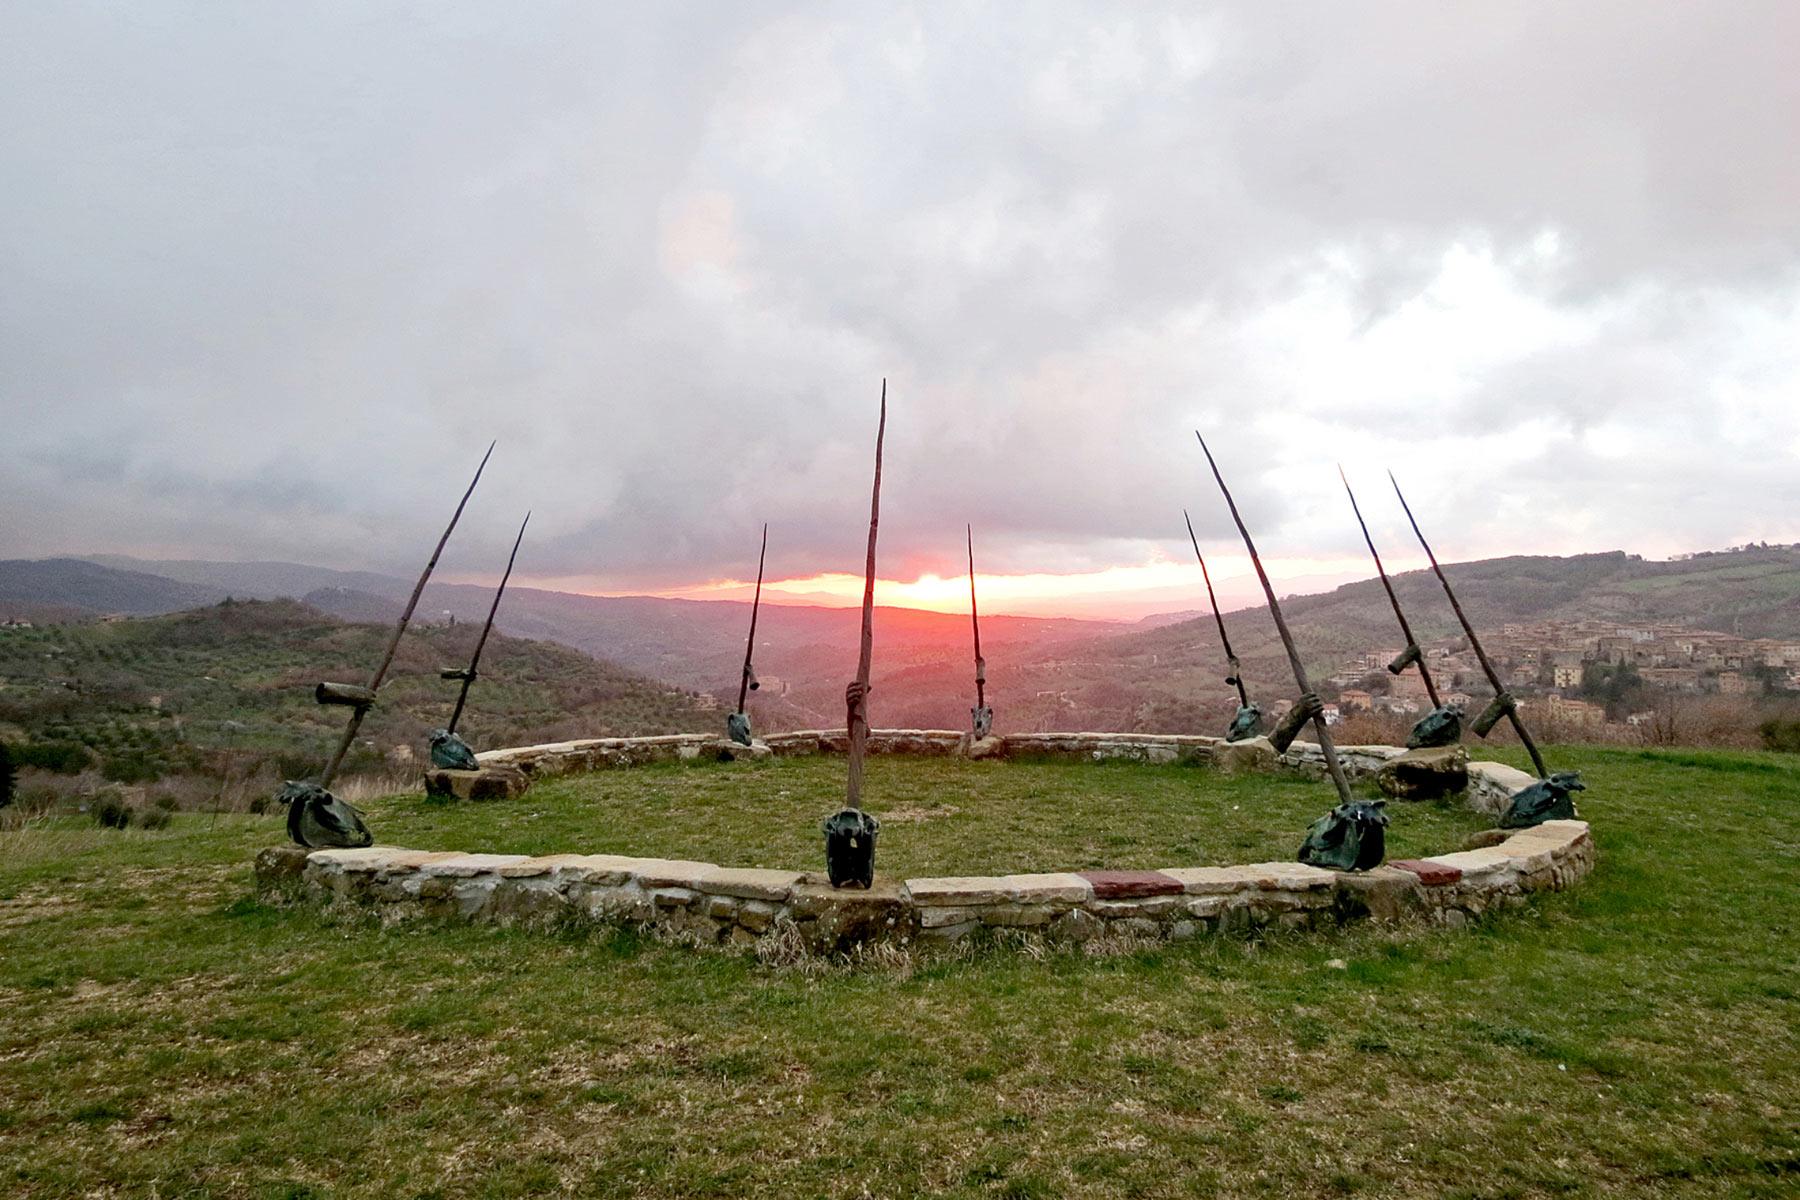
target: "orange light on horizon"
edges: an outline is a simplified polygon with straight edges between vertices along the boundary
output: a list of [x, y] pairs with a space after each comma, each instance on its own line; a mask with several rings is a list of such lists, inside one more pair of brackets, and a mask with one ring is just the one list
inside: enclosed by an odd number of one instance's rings
[[[1137, 617], [1151, 612], [1206, 608], [1205, 585], [1198, 563], [1160, 560], [1073, 573], [979, 574], [976, 582], [981, 611], [995, 615], [1094, 615], [1116, 605], [1120, 616]], [[966, 613], [969, 605], [968, 574], [948, 576], [926, 573], [913, 580], [876, 579], [876, 604], [948, 613]], [[821, 573], [814, 576], [763, 581], [763, 599], [771, 603], [853, 607], [861, 603], [864, 578], [846, 573]], [[633, 595], [705, 601], [752, 599], [754, 580], [720, 579], [694, 585], [644, 588], [626, 592], [596, 584], [593, 579], [534, 580], [534, 584], [601, 596]], [[1366, 558], [1346, 557], [1267, 559], [1264, 564], [1279, 593], [1288, 593], [1282, 584], [1299, 582], [1324, 589], [1369, 576]], [[1261, 603], [1262, 593], [1248, 560], [1230, 558], [1207, 562], [1222, 608], [1229, 610]]]

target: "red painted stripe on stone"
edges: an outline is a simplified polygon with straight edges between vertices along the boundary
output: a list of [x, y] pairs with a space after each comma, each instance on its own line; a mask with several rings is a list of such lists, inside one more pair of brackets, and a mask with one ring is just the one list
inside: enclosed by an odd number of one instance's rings
[[1170, 894], [1181, 894], [1184, 890], [1181, 882], [1162, 872], [1145, 870], [1078, 871], [1080, 877], [1091, 883], [1096, 899], [1128, 899]]
[[1419, 877], [1421, 883], [1426, 886], [1442, 886], [1456, 883], [1461, 880], [1463, 873], [1461, 868], [1418, 860], [1389, 860], [1387, 865], [1414, 873]]

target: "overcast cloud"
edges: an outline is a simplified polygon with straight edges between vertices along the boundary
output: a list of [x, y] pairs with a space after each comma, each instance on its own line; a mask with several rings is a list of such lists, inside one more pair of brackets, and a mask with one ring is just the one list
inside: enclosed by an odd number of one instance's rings
[[501, 443], [445, 570], [492, 573], [525, 507], [536, 510], [520, 573], [650, 589], [743, 575], [764, 519], [777, 574], [859, 571], [879, 380], [890, 380], [882, 574], [954, 573], [967, 520], [993, 572], [1089, 571], [1183, 554], [1181, 507], [1222, 555], [1231, 532], [1190, 431], [1206, 431], [1267, 554], [1332, 560], [1361, 549], [1333, 468], [1345, 462], [1380, 538], [1402, 558], [1397, 510], [1378, 485], [1393, 466], [1446, 558], [1622, 548], [1651, 555], [1800, 535], [1800, 24], [1800, 5], [1713, 3], [889, 5], [864, 15], [842, 5], [502, 3], [172, 5], [0, 4], [0, 556], [111, 552], [414, 570], [489, 438]]

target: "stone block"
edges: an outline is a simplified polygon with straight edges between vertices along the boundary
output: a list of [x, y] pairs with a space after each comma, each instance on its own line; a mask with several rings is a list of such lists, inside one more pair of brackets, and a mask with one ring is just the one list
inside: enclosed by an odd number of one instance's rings
[[1057, 909], [1047, 904], [1008, 904], [988, 906], [972, 911], [976, 912], [983, 923], [990, 926], [1013, 927], [1033, 927], [1048, 924], [1057, 913]]
[[399, 875], [414, 871], [430, 864], [461, 856], [465, 852], [457, 851], [421, 851], [407, 850], [397, 852], [389, 856], [382, 870], [382, 874]]
[[1462, 881], [1470, 883], [1487, 883], [1496, 875], [1505, 875], [1517, 870], [1513, 857], [1500, 848], [1483, 848], [1427, 857], [1423, 861], [1456, 868], [1462, 872]]
[[566, 853], [528, 858], [522, 862], [498, 868], [497, 873], [504, 878], [529, 878], [556, 874], [559, 867], [580, 861], [584, 856]]
[[720, 896], [713, 896], [708, 898], [705, 910], [710, 917], [719, 920], [733, 920], [739, 904], [730, 897]]
[[1260, 736], [1236, 742], [1218, 742], [1212, 747], [1211, 761], [1215, 768], [1226, 774], [1256, 771], [1270, 771], [1276, 767], [1278, 756], [1268, 739]]
[[1390, 860], [1388, 866], [1411, 873], [1417, 876], [1422, 884], [1428, 887], [1445, 886], [1459, 882], [1462, 877], [1462, 871], [1456, 867], [1423, 860]]
[[738, 925], [757, 933], [762, 933], [768, 929], [780, 911], [778, 906], [767, 901], [751, 899], [744, 902], [738, 912], [736, 918]]
[[1258, 888], [1265, 891], [1301, 891], [1325, 889], [1334, 886], [1339, 872], [1296, 862], [1266, 862], [1242, 865], [1238, 869], [1254, 876]]
[[1236, 866], [1220, 867], [1192, 867], [1163, 869], [1160, 873], [1169, 876], [1182, 884], [1183, 891], [1191, 895], [1208, 894], [1224, 894], [1258, 887], [1255, 873]]
[[921, 929], [933, 929], [965, 922], [978, 921], [980, 913], [991, 906], [937, 906], [923, 909], [919, 912], [919, 922]]
[[1181, 882], [1160, 871], [1135, 870], [1121, 871], [1085, 871], [1077, 873], [1092, 886], [1095, 898], [1103, 900], [1137, 898], [1169, 894], [1182, 894], [1185, 889]]
[[992, 735], [979, 739], [966, 739], [959, 748], [962, 756], [972, 760], [1003, 759], [1007, 753], [1007, 744], [1005, 739], [997, 735]]
[[308, 860], [308, 852], [303, 846], [281, 845], [266, 848], [258, 853], [254, 865], [254, 877], [258, 887], [291, 886], [299, 883]]
[[1086, 910], [1110, 921], [1135, 917], [1159, 917], [1172, 912], [1179, 907], [1185, 908], [1185, 899], [1177, 895], [1162, 895], [1153, 897], [1123, 900], [1094, 900], [1086, 906]]
[[698, 882], [698, 890], [709, 894], [767, 901], [783, 902], [787, 900], [794, 886], [802, 881], [803, 875], [799, 872], [751, 868], [718, 868], [702, 876]]
[[720, 869], [716, 864], [686, 860], [642, 859], [638, 861], [633, 873], [639, 886], [649, 889], [664, 887], [682, 887], [699, 890], [699, 883], [702, 878]]
[[473, 771], [438, 768], [428, 769], [423, 776], [426, 794], [436, 797], [475, 801], [514, 799], [525, 794], [530, 785], [530, 776], [518, 766], [496, 764], [483, 766]]
[[1498, 814], [1504, 812], [1516, 792], [1536, 782], [1535, 776], [1504, 764], [1493, 762], [1475, 761], [1469, 763], [1468, 804], [1477, 811]]
[[1498, 829], [1479, 830], [1465, 838], [1462, 843], [1461, 849], [1468, 850], [1492, 847], [1497, 846], [1507, 841], [1510, 835], [1509, 831]]
[[328, 871], [355, 872], [373, 872], [382, 869], [390, 858], [410, 852], [400, 847], [374, 845], [360, 848], [340, 848], [312, 850], [306, 854], [308, 862]]
[[1141, 917], [1119, 919], [1108, 924], [1108, 931], [1143, 938], [1155, 938], [1161, 935], [1161, 927], [1156, 921]]
[[913, 903], [922, 907], [984, 905], [1006, 902], [1009, 894], [1004, 877], [928, 877], [906, 880], [905, 887]]
[[1455, 794], [1466, 790], [1469, 783], [1469, 758], [1466, 748], [1460, 745], [1410, 749], [1381, 762], [1374, 770], [1377, 786], [1386, 795], [1401, 800], [1427, 800]]
[[975, 920], [966, 920], [958, 923], [928, 928], [921, 926], [917, 936], [921, 941], [934, 942], [948, 942], [958, 940], [977, 929], [980, 923]]
[[1050, 924], [1049, 932], [1056, 937], [1074, 942], [1085, 942], [1102, 931], [1105, 925], [1101, 920], [1083, 909], [1075, 909], [1057, 918]]
[[650, 892], [651, 901], [657, 908], [662, 909], [687, 907], [697, 899], [699, 893], [691, 889], [678, 887], [657, 888]]
[[457, 855], [422, 865], [418, 869], [419, 873], [427, 876], [453, 878], [469, 878], [478, 875], [497, 872], [499, 868], [524, 862], [530, 856], [475, 853]]
[[921, 911], [903, 897], [903, 883], [890, 877], [877, 875], [870, 889], [832, 889], [823, 873], [810, 873], [792, 890], [786, 912], [802, 927], [809, 947], [820, 953], [845, 951], [858, 942], [907, 939], [918, 931]]
[[1214, 919], [1230, 904], [1234, 902], [1235, 897], [1230, 894], [1205, 894], [1186, 897], [1183, 907], [1189, 915], [1198, 919]]
[[635, 857], [602, 855], [573, 855], [553, 870], [559, 880], [605, 887], [616, 887], [631, 883], [636, 877], [639, 867], [663, 861]]
[[1036, 873], [1003, 876], [1000, 880], [1005, 886], [1009, 898], [1022, 903], [1070, 905], [1082, 904], [1093, 898], [1093, 885], [1082, 876], [1072, 873]]

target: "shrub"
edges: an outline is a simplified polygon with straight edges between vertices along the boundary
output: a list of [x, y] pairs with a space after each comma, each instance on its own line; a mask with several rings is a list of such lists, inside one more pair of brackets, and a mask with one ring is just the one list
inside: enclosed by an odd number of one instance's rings
[[99, 825], [106, 828], [126, 829], [132, 823], [133, 809], [115, 794], [97, 798], [92, 811], [94, 818]]
[[1800, 718], [1766, 720], [1757, 727], [1764, 748], [1772, 751], [1800, 752]]
[[73, 774], [79, 772], [92, 764], [92, 755], [88, 748], [74, 741], [45, 741], [22, 746], [12, 750], [13, 761], [17, 766], [30, 767], [62, 774]]
[[154, 797], [152, 802], [157, 809], [167, 812], [172, 812], [180, 809], [180, 802], [174, 794], [168, 791], [160, 791]]
[[141, 828], [149, 830], [160, 830], [169, 826], [172, 819], [171, 812], [167, 809], [159, 807], [154, 807], [141, 811], [137, 817], [137, 823]]

